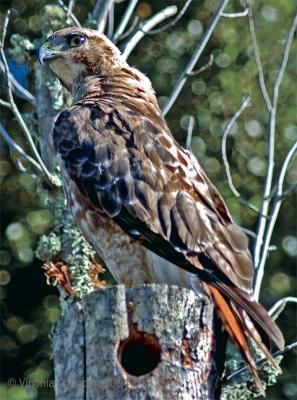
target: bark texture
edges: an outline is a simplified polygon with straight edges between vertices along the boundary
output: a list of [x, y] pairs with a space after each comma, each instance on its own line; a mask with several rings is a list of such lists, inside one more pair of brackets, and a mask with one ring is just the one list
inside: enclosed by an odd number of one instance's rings
[[189, 290], [173, 286], [152, 284], [140, 286], [127, 290], [121, 285], [93, 292], [81, 301], [70, 305], [55, 327], [53, 336], [56, 394], [56, 400], [84, 400], [113, 399], [117, 400], [166, 399], [215, 399], [215, 392], [219, 378], [214, 358], [215, 346], [213, 323], [214, 309], [207, 297]]

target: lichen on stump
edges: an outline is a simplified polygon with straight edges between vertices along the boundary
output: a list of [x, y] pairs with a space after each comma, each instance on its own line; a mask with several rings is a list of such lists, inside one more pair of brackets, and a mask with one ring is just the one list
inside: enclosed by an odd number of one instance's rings
[[215, 399], [215, 392], [219, 378], [214, 358], [215, 345], [213, 324], [214, 310], [207, 297], [180, 287], [154, 284], [140, 286], [127, 290], [121, 285], [102, 290], [98, 290], [85, 297], [82, 301], [71, 304], [54, 328], [54, 353], [56, 398], [60, 400], [86, 399], [90, 400], [105, 399], [139, 400], [144, 399]]

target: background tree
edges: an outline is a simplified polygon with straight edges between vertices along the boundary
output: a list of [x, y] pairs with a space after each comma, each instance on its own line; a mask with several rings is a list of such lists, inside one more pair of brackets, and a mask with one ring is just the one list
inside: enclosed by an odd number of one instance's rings
[[[1, 263], [0, 282], [2, 286], [1, 302], [3, 321], [1, 343], [2, 361], [7, 367], [3, 373], [0, 397], [10, 399], [50, 399], [53, 395], [53, 389], [19, 386], [6, 387], [8, 378], [26, 378], [35, 382], [44, 382], [53, 378], [49, 332], [60, 311], [57, 290], [47, 286], [40, 267], [43, 263], [34, 256], [39, 241], [38, 256], [47, 261], [56, 256], [69, 243], [75, 243], [76, 248], [70, 248], [68, 262], [79, 277], [94, 255], [73, 228], [71, 218], [67, 218], [61, 241], [61, 222], [66, 216], [62, 196], [55, 197], [55, 208], [47, 190], [50, 185], [38, 156], [32, 150], [22, 128], [22, 118], [35, 143], [40, 143], [40, 153], [49, 170], [53, 165], [47, 138], [51, 120], [69, 99], [53, 79], [46, 76], [47, 85], [43, 86], [34, 50], [49, 33], [67, 25], [79, 24], [103, 30], [119, 44], [129, 58], [129, 62], [147, 74], [151, 79], [161, 105], [167, 114], [166, 119], [175, 137], [181, 144], [190, 146], [224, 197], [232, 214], [238, 223], [251, 232], [250, 242], [259, 273], [256, 291], [258, 296], [266, 260], [265, 277], [261, 291], [261, 302], [268, 308], [278, 300], [289, 297], [289, 301], [296, 292], [296, 264], [294, 258], [297, 254], [295, 196], [297, 170], [292, 163], [296, 150], [297, 128], [295, 83], [296, 79], [296, 42], [292, 41], [296, 24], [296, 5], [294, 0], [278, 1], [253, 1], [252, 13], [250, 1], [178, 1], [175, 8], [170, 1], [68, 1], [23, 1], [1, 2], [1, 19], [3, 23], [7, 8], [12, 9], [5, 39], [5, 54], [11, 75], [8, 87], [4, 61], [2, 57], [1, 134], [7, 140], [1, 143], [2, 224], [4, 236], [1, 245]], [[294, 348], [282, 364], [284, 373], [268, 393], [269, 399], [294, 398], [297, 392], [294, 373]], [[296, 307], [291, 301], [278, 319], [288, 344], [295, 340]], [[85, 282], [75, 281], [76, 289], [84, 293], [101, 284], [85, 276]], [[177, 82], [186, 83], [172, 107], [168, 100]], [[204, 33], [212, 33], [205, 48], [200, 47]], [[7, 93], [11, 87], [19, 116]], [[16, 143], [26, 152], [26, 160], [19, 154]], [[156, 29], [165, 25], [164, 29], [147, 35], [146, 30]], [[220, 4], [225, 7], [223, 15], [216, 13]], [[233, 190], [235, 197], [226, 181], [226, 170]], [[107, 273], [104, 278], [110, 284], [111, 278]], [[217, 21], [211, 20], [212, 15], [217, 15]], [[278, 210], [280, 214], [274, 228]], [[220, 153], [223, 145], [223, 161]]]

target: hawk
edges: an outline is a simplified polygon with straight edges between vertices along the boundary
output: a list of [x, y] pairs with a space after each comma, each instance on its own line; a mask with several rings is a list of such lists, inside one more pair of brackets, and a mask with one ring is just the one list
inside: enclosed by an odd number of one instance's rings
[[46, 63], [73, 97], [73, 104], [59, 114], [53, 127], [53, 141], [60, 160], [65, 191], [70, 211], [83, 235], [103, 259], [116, 280], [128, 287], [145, 283], [162, 283], [178, 285], [200, 291], [206, 291], [211, 297], [225, 328], [245, 359], [260, 390], [264, 393], [248, 342], [251, 338], [270, 362], [276, 365], [269, 351], [270, 340], [282, 350], [284, 342], [281, 332], [264, 309], [252, 297], [253, 266], [245, 234], [233, 221], [222, 198], [192, 153], [182, 148], [174, 139], [162, 115], [149, 79], [136, 69], [129, 66], [118, 49], [108, 38], [94, 30], [75, 28], [66, 28], [52, 34], [39, 48], [39, 59], [41, 63]]

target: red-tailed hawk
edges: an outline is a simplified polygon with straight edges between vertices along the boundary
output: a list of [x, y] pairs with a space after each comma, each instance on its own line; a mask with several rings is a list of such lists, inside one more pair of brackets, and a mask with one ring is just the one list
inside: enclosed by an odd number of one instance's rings
[[53, 131], [53, 139], [56, 150], [60, 157], [64, 186], [70, 210], [83, 235], [94, 247], [118, 282], [130, 286], [145, 283], [161, 283], [174, 284], [197, 290], [204, 289], [212, 297], [219, 315], [226, 329], [246, 360], [259, 388], [263, 392], [247, 339], [251, 338], [271, 362], [275, 364], [268, 348], [271, 339], [280, 349], [284, 346], [283, 336], [268, 314], [252, 297], [253, 266], [245, 235], [233, 221], [220, 194], [209, 180], [193, 154], [181, 147], [174, 139], [161, 113], [149, 79], [137, 70], [130, 67], [122, 57], [119, 50], [103, 35], [89, 29], [67, 28], [54, 33], [44, 42], [39, 51], [40, 63], [46, 62], [65, 87], [73, 94], [73, 104], [58, 115]]

